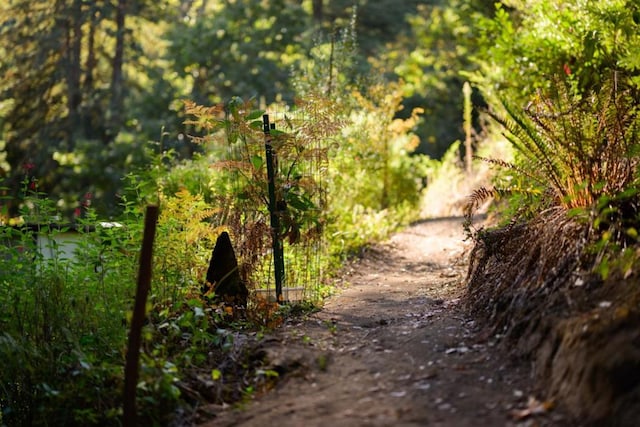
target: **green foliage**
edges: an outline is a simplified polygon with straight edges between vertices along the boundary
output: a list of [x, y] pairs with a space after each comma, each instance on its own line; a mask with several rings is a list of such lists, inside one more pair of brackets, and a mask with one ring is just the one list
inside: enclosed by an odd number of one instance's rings
[[359, 49], [357, 27], [357, 16], [354, 11], [349, 20], [341, 27], [334, 27], [330, 36], [323, 38], [319, 36], [310, 50], [308, 57], [295, 68], [291, 82], [296, 95], [300, 99], [313, 98], [321, 92], [334, 97], [336, 104], [349, 103], [345, 96], [345, 90], [358, 84], [358, 79], [363, 76], [362, 70], [364, 60], [359, 56]]
[[[628, 220], [633, 220], [636, 211], [634, 199], [638, 182], [637, 169], [638, 164], [639, 122], [634, 87], [624, 87], [622, 82], [614, 81], [605, 83], [598, 93], [580, 96], [568, 94], [568, 86], [558, 85], [554, 98], [536, 97], [522, 113], [504, 101], [502, 105], [504, 113], [492, 113], [493, 118], [505, 129], [505, 136], [516, 149], [516, 164], [490, 159], [484, 159], [504, 168], [511, 179], [501, 192], [524, 194], [528, 196], [526, 205], [517, 202], [521, 207], [518, 214], [534, 215], [550, 206], [559, 206], [575, 216], [600, 216], [616, 204], [615, 210], [621, 209]], [[483, 188], [475, 192], [469, 203], [469, 215], [478, 201], [491, 196], [498, 190], [488, 190]], [[593, 225], [599, 229], [601, 221], [594, 221]], [[627, 195], [620, 200], [619, 195]]]
[[[216, 221], [229, 230], [240, 259], [240, 273], [245, 282], [252, 287], [259, 287], [263, 283], [269, 283], [270, 257], [263, 256], [271, 247], [267, 189], [267, 170], [265, 154], [265, 137], [262, 119], [263, 111], [254, 109], [250, 103], [246, 103], [235, 97], [228, 104], [206, 107], [187, 102], [187, 114], [194, 117], [187, 122], [203, 130], [205, 134], [201, 137], [194, 137], [195, 141], [207, 147], [210, 152], [211, 167], [216, 172], [211, 181], [212, 198], [211, 203], [220, 208]], [[298, 105], [297, 110], [284, 118], [271, 133], [271, 142], [276, 160], [274, 185], [277, 204], [277, 213], [281, 227], [278, 231], [281, 237], [287, 240], [287, 248], [293, 249], [297, 244], [312, 248], [321, 237], [326, 218], [326, 193], [321, 172], [327, 163], [326, 138], [340, 128], [338, 121], [327, 104], [313, 104], [308, 100]], [[308, 251], [306, 256], [301, 253], [293, 258], [307, 264], [310, 271], [314, 270], [315, 261], [309, 259], [302, 261], [313, 253]], [[287, 274], [292, 284], [295, 270]], [[323, 123], [318, 128], [313, 123]], [[315, 282], [320, 278], [316, 277], [310, 282]]]
[[150, 296], [150, 300], [159, 305], [167, 305], [179, 304], [187, 297], [198, 294], [202, 285], [202, 281], [210, 255], [209, 251], [221, 231], [221, 227], [216, 227], [212, 218], [219, 213], [220, 209], [210, 207], [200, 195], [193, 195], [185, 189], [170, 197], [162, 197], [160, 201], [161, 211], [157, 229], [157, 241], [154, 248], [155, 259], [154, 272], [157, 281]]
[[561, 77], [569, 81], [574, 93], [589, 93], [597, 90], [612, 73], [619, 73], [623, 79], [627, 79], [635, 85], [638, 79], [638, 69], [634, 64], [640, 40], [638, 33], [638, 23], [633, 19], [638, 9], [636, 2], [624, 0], [602, 2], [568, 1], [559, 6], [548, 0], [516, 0], [507, 2], [509, 9], [498, 4], [494, 18], [481, 20], [479, 24], [481, 31], [480, 52], [474, 57], [480, 66], [480, 71], [475, 80], [484, 90], [486, 96], [497, 94], [513, 103], [526, 102], [538, 90], [542, 90], [546, 96], [555, 89], [555, 81]]
[[291, 100], [292, 94], [287, 79], [290, 67], [303, 56], [296, 39], [303, 33], [310, 18], [301, 8], [300, 2], [281, 0], [266, 2], [254, 0], [241, 0], [222, 4], [210, 5], [208, 12], [193, 10], [180, 22], [175, 25], [167, 35], [171, 42], [169, 54], [174, 60], [173, 66], [176, 73], [192, 81], [192, 92], [189, 97], [200, 104], [218, 103], [237, 95], [247, 98], [261, 96], [271, 103], [280, 97]]
[[[404, 94], [406, 98], [403, 102], [408, 111], [417, 106], [424, 109], [426, 115], [415, 132], [422, 138], [418, 150], [434, 158], [441, 158], [453, 141], [464, 139], [462, 118], [463, 114], [462, 86], [465, 80], [464, 76], [478, 69], [478, 64], [472, 60], [479, 49], [478, 42], [480, 38], [478, 23], [488, 19], [493, 15], [492, 5], [482, 1], [472, 0], [454, 0], [424, 2], [416, 7], [416, 13], [406, 14], [411, 34], [404, 37], [400, 37], [385, 59], [393, 70], [403, 81]], [[483, 99], [474, 93], [473, 101], [475, 105], [483, 105]], [[472, 124], [476, 128], [480, 128], [478, 118], [474, 115]], [[406, 113], [399, 112], [399, 117], [406, 117]]]
[[[4, 60], [0, 66], [3, 79], [0, 85], [0, 175], [5, 176], [12, 199], [9, 216], [19, 211], [19, 187], [26, 164], [33, 164], [42, 189], [61, 206], [61, 213], [69, 218], [80, 195], [90, 192], [94, 195], [94, 206], [101, 215], [114, 217], [120, 214], [118, 196], [125, 190], [122, 177], [150, 160], [143, 154], [147, 140], [155, 140], [164, 127], [161, 151], [173, 149], [177, 159], [191, 158], [200, 148], [187, 143], [183, 123], [184, 115], [179, 99], [188, 98], [202, 105], [223, 102], [235, 95], [260, 100], [263, 104], [305, 96], [299, 77], [306, 72], [323, 73], [323, 85], [353, 84], [376, 67], [368, 62], [373, 58], [384, 58], [384, 73], [391, 76], [398, 59], [406, 56], [399, 48], [414, 49], [410, 39], [417, 31], [430, 52], [450, 55], [463, 40], [473, 40], [462, 33], [455, 43], [448, 35], [456, 28], [468, 27], [466, 18], [441, 20], [443, 29], [426, 18], [408, 26], [406, 17], [427, 16], [431, 9], [416, 0], [360, 1], [356, 8], [352, 1], [319, 2], [286, 0], [272, 1], [246, 0], [230, 2], [139, 1], [126, 7], [123, 27], [119, 28], [119, 2], [41, 1], [19, 0], [0, 5], [0, 52]], [[416, 79], [414, 92], [427, 95], [408, 103], [405, 119], [415, 107], [427, 105], [429, 117], [448, 115], [449, 108], [438, 110], [443, 98], [453, 100], [459, 89], [432, 91]], [[455, 79], [433, 78], [451, 58], [441, 58], [437, 67], [421, 63], [417, 64], [426, 80], [456, 85]], [[444, 148], [453, 138], [420, 129], [425, 140], [434, 135]], [[445, 12], [452, 16], [466, 7], [467, 0], [449, 6]], [[397, 72], [409, 82], [411, 73]], [[429, 124], [448, 123], [435, 117]], [[311, 88], [322, 92], [321, 84]], [[444, 50], [438, 40], [448, 43]], [[438, 29], [437, 36], [428, 37]]]
[[[0, 92], [8, 107], [4, 115], [2, 134], [7, 143], [6, 152], [11, 168], [8, 174], [14, 197], [18, 195], [18, 183], [21, 178], [21, 166], [27, 163], [33, 164], [43, 187], [61, 194], [69, 189], [68, 183], [61, 183], [52, 156], [55, 151], [69, 152], [75, 149], [76, 140], [85, 139], [100, 144], [102, 139], [110, 140], [107, 116], [111, 95], [102, 85], [110, 80], [111, 60], [97, 52], [96, 41], [83, 43], [83, 32], [87, 29], [94, 35], [103, 36], [106, 44], [112, 37], [101, 25], [112, 19], [114, 10], [101, 1], [92, 6], [75, 0], [57, 2], [37, 2], [27, 1], [5, 2], [0, 9], [0, 39], [5, 48], [0, 71], [4, 77], [0, 87]], [[89, 56], [83, 65], [82, 54]], [[13, 214], [17, 206], [12, 206]]]
[[[49, 200], [41, 193], [32, 191], [27, 195], [23, 217], [27, 220], [39, 220], [38, 227], [0, 227], [0, 355], [3, 359], [3, 368], [0, 372], [0, 405], [3, 423], [10, 425], [118, 425], [121, 414], [121, 393], [123, 386], [124, 349], [136, 275], [137, 257], [142, 235], [142, 210], [130, 201], [123, 207], [128, 217], [121, 223], [100, 223], [91, 208], [86, 207], [77, 223], [62, 227], [53, 221], [57, 218]], [[201, 198], [184, 191], [174, 197], [161, 199], [163, 209], [157, 230], [152, 290], [149, 308], [149, 318], [144, 330], [143, 358], [140, 376], [138, 411], [145, 424], [166, 424], [183, 398], [178, 382], [188, 370], [216, 362], [208, 359], [207, 354], [225, 354], [229, 343], [217, 333], [224, 319], [221, 309], [200, 300], [200, 286], [216, 230], [207, 220], [214, 212]]]
[[479, 72], [473, 78], [492, 105], [490, 114], [505, 131], [505, 136], [516, 150], [515, 163], [488, 160], [507, 168], [504, 175], [511, 181], [499, 190], [482, 188], [472, 194], [469, 207], [477, 206], [478, 202], [497, 193], [510, 194], [511, 206], [521, 205], [509, 213], [513, 221], [539, 215], [546, 210], [559, 208], [588, 228], [595, 269], [604, 278], [614, 269], [627, 275], [634, 258], [628, 248], [636, 242], [638, 205], [639, 122], [638, 113], [638, 70], [630, 59], [640, 43], [636, 23], [637, 4], [626, 1], [598, 2], [571, 1], [556, 7], [546, 0], [509, 1], [510, 10], [498, 5], [495, 17], [481, 22], [483, 37]]
[[[420, 109], [415, 109], [407, 120], [395, 118], [395, 114], [401, 107], [402, 95], [400, 86], [391, 84], [373, 84], [365, 93], [353, 92], [352, 95], [360, 107], [351, 112], [348, 123], [342, 133], [343, 137], [332, 157], [329, 178], [330, 213], [335, 219], [333, 227], [337, 252], [345, 254], [373, 240], [383, 238], [402, 224], [416, 218], [420, 197], [421, 179], [427, 176], [428, 157], [411, 155], [419, 140], [412, 132], [419, 120]], [[346, 188], [350, 191], [340, 191]]]

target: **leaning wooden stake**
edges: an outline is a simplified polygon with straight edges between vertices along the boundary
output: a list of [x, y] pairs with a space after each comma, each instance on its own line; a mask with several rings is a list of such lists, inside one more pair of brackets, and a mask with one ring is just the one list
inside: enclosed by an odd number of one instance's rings
[[472, 161], [473, 157], [472, 146], [472, 105], [471, 98], [472, 90], [469, 82], [465, 82], [463, 86], [463, 95], [464, 99], [463, 112], [463, 125], [465, 133], [465, 170], [468, 176], [470, 176], [472, 172]]
[[136, 408], [135, 404], [139, 365], [139, 354], [141, 342], [141, 333], [146, 313], [146, 303], [151, 281], [153, 245], [158, 215], [158, 206], [148, 206], [146, 211], [142, 246], [140, 256], [137, 290], [128, 341], [128, 347], [126, 356], [125, 377], [123, 400], [123, 427], [136, 427]]

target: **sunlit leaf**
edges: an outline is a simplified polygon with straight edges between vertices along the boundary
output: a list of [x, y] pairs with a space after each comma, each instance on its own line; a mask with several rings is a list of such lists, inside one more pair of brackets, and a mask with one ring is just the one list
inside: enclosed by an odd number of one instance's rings
[[264, 163], [264, 161], [262, 157], [258, 155], [254, 155], [251, 159], [251, 163], [256, 170], [261, 169]]
[[265, 112], [264, 110], [252, 110], [246, 117], [245, 115], [245, 120], [249, 121], [257, 119], [262, 117]]
[[211, 377], [213, 381], [217, 381], [221, 379], [222, 375], [221, 371], [217, 369], [213, 369], [211, 372]]

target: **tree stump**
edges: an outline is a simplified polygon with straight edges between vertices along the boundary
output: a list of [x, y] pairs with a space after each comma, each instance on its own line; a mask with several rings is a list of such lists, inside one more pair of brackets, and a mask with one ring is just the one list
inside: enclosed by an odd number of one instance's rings
[[207, 283], [204, 290], [205, 295], [214, 292], [215, 298], [234, 306], [247, 307], [248, 291], [246, 286], [242, 280], [239, 273], [238, 264], [228, 232], [222, 232], [218, 237], [212, 253], [206, 277]]

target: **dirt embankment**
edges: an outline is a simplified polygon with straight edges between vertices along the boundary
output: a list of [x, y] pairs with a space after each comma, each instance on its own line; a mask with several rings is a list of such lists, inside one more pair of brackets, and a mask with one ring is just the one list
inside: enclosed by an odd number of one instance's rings
[[253, 397], [242, 405], [205, 407], [201, 411], [203, 424], [207, 426], [441, 426], [570, 426], [567, 418], [544, 399], [530, 377], [529, 365], [516, 365], [496, 344], [495, 335], [479, 334], [476, 324], [463, 313], [461, 301], [464, 290], [469, 244], [465, 243], [460, 219], [442, 219], [419, 223], [396, 235], [388, 242], [371, 249], [346, 269], [341, 291], [327, 301], [324, 309], [301, 320], [292, 320], [261, 340], [256, 350], [264, 359], [264, 369], [278, 374], [279, 380], [273, 390]]
[[467, 309], [491, 335], [501, 334], [503, 346], [511, 354], [531, 362], [536, 381], [544, 388], [546, 397], [558, 403], [581, 425], [630, 427], [640, 425], [640, 291], [637, 266], [631, 265], [621, 269], [612, 267], [612, 274], [605, 280], [593, 272], [594, 256], [589, 250], [589, 239], [587, 227], [569, 219], [562, 210], [548, 212], [530, 223], [510, 226], [481, 234], [472, 254], [468, 291], [464, 303]]

